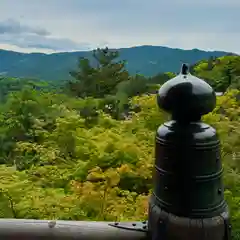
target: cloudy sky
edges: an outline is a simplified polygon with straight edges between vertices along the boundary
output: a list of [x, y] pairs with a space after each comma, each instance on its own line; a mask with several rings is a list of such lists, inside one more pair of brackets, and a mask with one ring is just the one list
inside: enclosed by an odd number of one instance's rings
[[108, 46], [111, 47], [127, 47], [139, 45], [160, 45], [178, 48], [190, 49], [195, 48], [210, 50], [222, 50], [240, 53], [240, 0], [0, 0], [0, 48], [26, 52], [44, 52], [86, 50], [98, 47]]

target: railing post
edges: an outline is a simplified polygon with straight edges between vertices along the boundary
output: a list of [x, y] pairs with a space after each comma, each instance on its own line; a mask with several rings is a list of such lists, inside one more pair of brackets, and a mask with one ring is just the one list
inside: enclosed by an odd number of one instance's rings
[[201, 121], [201, 117], [214, 109], [216, 104], [216, 95], [212, 88], [204, 81], [191, 75], [188, 71], [188, 66], [183, 64], [180, 75], [166, 82], [159, 90], [157, 99], [159, 107], [168, 112], [172, 115], [172, 120], [161, 125], [157, 130], [156, 139], [154, 179], [154, 186], [152, 195], [149, 204], [149, 213], [148, 226], [152, 240], [230, 240], [230, 228], [228, 207], [224, 199], [224, 190], [222, 180], [222, 173], [223, 171], [220, 156], [220, 143], [215, 129]]

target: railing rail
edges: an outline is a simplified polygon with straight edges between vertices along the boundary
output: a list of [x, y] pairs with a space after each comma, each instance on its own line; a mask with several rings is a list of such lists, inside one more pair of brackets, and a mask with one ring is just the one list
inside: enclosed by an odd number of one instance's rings
[[123, 222], [119, 223], [107, 222], [81, 221], [60, 221], [37, 220], [15, 219], [0, 219], [0, 239], [8, 240], [12, 239], [25, 240], [51, 239], [52, 240], [57, 239], [66, 240], [70, 239], [85, 240], [145, 240], [149, 239], [148, 235], [146, 222]]

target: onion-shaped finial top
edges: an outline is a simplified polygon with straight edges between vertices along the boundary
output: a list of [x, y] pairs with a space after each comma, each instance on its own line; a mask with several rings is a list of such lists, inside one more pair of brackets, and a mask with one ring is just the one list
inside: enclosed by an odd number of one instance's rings
[[180, 74], [164, 83], [159, 90], [157, 98], [158, 106], [164, 110], [172, 114], [172, 120], [189, 122], [194, 121], [199, 121], [202, 115], [204, 115], [210, 112], [215, 108], [216, 104], [216, 96], [214, 91], [210, 85], [203, 80], [198, 78], [194, 76], [189, 73], [189, 68], [187, 64], [183, 64], [181, 69]]

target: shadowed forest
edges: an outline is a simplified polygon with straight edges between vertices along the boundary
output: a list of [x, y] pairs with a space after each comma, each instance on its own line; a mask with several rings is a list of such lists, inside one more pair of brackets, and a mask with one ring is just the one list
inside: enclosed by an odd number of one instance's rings
[[[168, 114], [158, 109], [156, 102], [156, 92], [163, 83], [176, 75], [170, 72], [160, 73], [153, 77], [146, 77], [140, 74], [130, 75], [125, 66], [125, 61], [117, 61], [119, 53], [106, 48], [93, 51], [93, 57], [97, 64], [93, 67], [88, 58], [80, 58], [76, 70], [70, 72], [71, 80], [60, 82], [13, 78], [2, 76], [0, 80], [0, 143], [0, 191], [0, 218], [23, 218], [77, 220], [104, 220], [109, 221], [140, 220], [147, 219], [148, 199], [152, 186], [152, 173], [154, 157], [154, 144], [155, 132], [159, 125], [170, 118]], [[213, 57], [201, 61], [191, 66], [191, 73], [207, 81], [215, 90], [224, 94], [217, 98], [217, 105], [213, 112], [203, 117], [204, 121], [217, 129], [222, 145], [221, 155], [224, 167], [225, 196], [231, 211], [234, 239], [240, 239], [240, 94], [240, 56], [225, 56], [218, 58]]]

